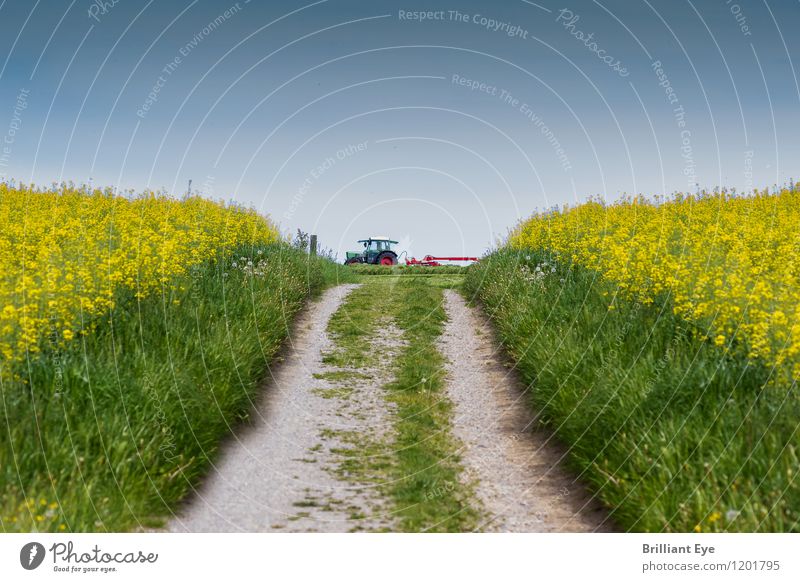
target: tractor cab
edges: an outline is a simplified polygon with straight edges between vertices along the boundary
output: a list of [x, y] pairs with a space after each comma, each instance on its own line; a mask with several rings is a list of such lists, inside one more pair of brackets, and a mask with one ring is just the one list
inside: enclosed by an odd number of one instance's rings
[[363, 245], [363, 251], [359, 252], [347, 251], [345, 264], [360, 264], [358, 263], [390, 266], [397, 264], [397, 255], [392, 249], [392, 245], [399, 242], [386, 237], [380, 236], [374, 236], [367, 239], [357, 241]]
[[397, 241], [393, 241], [381, 239], [367, 239], [358, 241], [358, 242], [363, 243], [364, 248], [367, 253], [380, 253], [384, 251], [391, 251], [392, 244], [396, 244]]

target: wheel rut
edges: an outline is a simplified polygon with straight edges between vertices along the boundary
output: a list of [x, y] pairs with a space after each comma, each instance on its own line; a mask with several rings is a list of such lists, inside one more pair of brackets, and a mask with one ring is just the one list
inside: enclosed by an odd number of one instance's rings
[[[257, 404], [250, 425], [237, 432], [223, 448], [211, 471], [182, 510], [168, 524], [168, 530], [182, 532], [259, 532], [276, 531], [335, 532], [390, 530], [394, 524], [391, 512], [377, 490], [380, 476], [372, 473], [379, 460], [364, 454], [364, 434], [375, 436], [376, 427], [391, 426], [387, 417], [390, 413], [379, 388], [386, 380], [386, 371], [379, 366], [355, 370], [325, 363], [325, 355], [335, 349], [326, 329], [330, 319], [356, 285], [342, 285], [328, 290], [304, 312], [296, 323], [282, 362], [273, 366], [263, 401]], [[391, 353], [391, 338], [385, 340], [387, 353]]]
[[483, 507], [485, 517], [479, 527], [484, 531], [513, 532], [577, 532], [610, 531], [607, 514], [562, 464], [567, 452], [543, 431], [538, 429], [523, 386], [514, 372], [503, 365], [504, 358], [492, 333], [491, 324], [483, 314], [468, 305], [462, 296], [453, 290], [445, 290], [445, 305], [448, 321], [440, 340], [440, 349], [448, 360], [448, 394], [454, 406], [453, 433], [462, 444], [461, 456], [464, 467], [464, 479], [472, 481], [476, 497]]

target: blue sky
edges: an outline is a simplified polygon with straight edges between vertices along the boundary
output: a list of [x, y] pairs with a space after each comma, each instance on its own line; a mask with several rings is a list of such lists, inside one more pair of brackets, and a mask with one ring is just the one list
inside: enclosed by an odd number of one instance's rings
[[795, 65], [800, 63], [800, 2], [768, 0], [652, 0], [457, 2], [329, 1], [307, 2], [149, 2], [140, 0], [43, 2], [0, 0], [0, 178], [46, 185], [63, 180], [136, 190], [159, 189], [182, 195], [191, 179], [193, 189], [212, 198], [234, 199], [271, 215], [287, 233], [297, 228], [318, 233], [322, 244], [342, 252], [364, 236], [378, 234], [400, 239], [411, 254], [481, 254], [533, 211], [600, 195], [611, 201], [624, 193], [660, 194], [720, 186], [748, 189], [784, 183], [799, 175], [800, 90]]

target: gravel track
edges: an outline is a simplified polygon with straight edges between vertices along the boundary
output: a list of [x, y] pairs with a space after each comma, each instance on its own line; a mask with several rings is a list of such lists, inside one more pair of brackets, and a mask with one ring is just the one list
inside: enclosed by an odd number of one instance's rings
[[[390, 505], [379, 495], [380, 470], [371, 475], [371, 461], [359, 448], [390, 443], [393, 411], [380, 388], [392, 379], [387, 364], [403, 346], [401, 331], [389, 321], [379, 323], [374, 341], [388, 357], [377, 360], [374, 367], [351, 370], [323, 364], [323, 355], [335, 347], [326, 330], [329, 320], [356, 285], [343, 285], [328, 290], [299, 315], [281, 361], [271, 367], [271, 378], [252, 416], [252, 422], [231, 436], [205, 480], [166, 526], [170, 532], [229, 532], [300, 531], [304, 532], [397, 531]], [[438, 346], [447, 360], [447, 396], [453, 403], [452, 434], [463, 446], [459, 451], [464, 468], [463, 481], [473, 488], [483, 519], [478, 529], [485, 531], [542, 532], [561, 531], [608, 531], [607, 515], [561, 464], [565, 451], [537, 429], [522, 386], [512, 371], [504, 367], [488, 319], [453, 290], [445, 290], [445, 305], [448, 321]], [[344, 380], [330, 373], [345, 374]]]
[[460, 451], [466, 482], [471, 483], [487, 517], [479, 528], [484, 531], [513, 532], [575, 532], [608, 531], [607, 515], [561, 464], [566, 452], [535, 426], [535, 421], [521, 383], [514, 372], [503, 365], [504, 358], [491, 332], [491, 324], [483, 314], [467, 305], [463, 297], [455, 291], [445, 290], [445, 309], [449, 319], [438, 346], [448, 361], [448, 395], [454, 405], [453, 434], [464, 445]]
[[178, 532], [297, 531], [341, 532], [392, 528], [392, 521], [376, 491], [374, 484], [349, 480], [341, 468], [342, 452], [354, 448], [346, 435], [375, 433], [375, 427], [390, 425], [386, 403], [374, 386], [383, 384], [380, 370], [366, 370], [368, 379], [334, 383], [318, 375], [340, 370], [323, 364], [322, 355], [334, 346], [325, 330], [329, 320], [355, 285], [342, 285], [328, 290], [299, 316], [282, 362], [272, 366], [272, 379], [265, 388], [265, 396], [253, 413], [253, 422], [235, 435], [223, 448], [218, 461], [184, 508], [168, 525], [169, 530]]

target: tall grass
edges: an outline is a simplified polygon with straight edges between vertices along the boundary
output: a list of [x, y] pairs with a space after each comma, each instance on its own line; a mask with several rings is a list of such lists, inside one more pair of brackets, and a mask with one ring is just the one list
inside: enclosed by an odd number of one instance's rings
[[0, 418], [3, 435], [0, 446], [0, 525], [4, 531], [122, 531], [160, 525], [208, 468], [222, 438], [247, 417], [266, 371], [305, 299], [340, 277], [349, 277], [346, 271], [323, 259], [313, 259], [284, 245], [244, 249], [230, 257], [205, 262], [164, 287], [163, 292], [137, 300], [133, 291], [119, 292], [114, 310], [99, 320], [84, 322], [95, 330], [57, 349], [51, 348], [20, 366], [16, 380], [3, 379]]
[[611, 517], [624, 529], [635, 531], [800, 531], [800, 485], [797, 481], [800, 414], [800, 396], [795, 382], [775, 381], [773, 369], [701, 339], [708, 333], [674, 315], [669, 296], [660, 296], [652, 305], [616, 299], [614, 286], [583, 267], [556, 261], [544, 252], [500, 250], [469, 269], [465, 284], [468, 292], [483, 303], [529, 388], [530, 402], [542, 419], [569, 448], [570, 461], [611, 511]]

